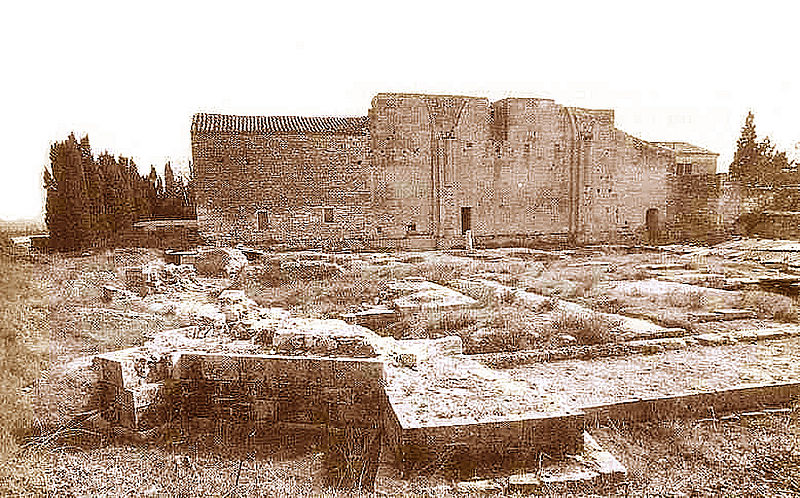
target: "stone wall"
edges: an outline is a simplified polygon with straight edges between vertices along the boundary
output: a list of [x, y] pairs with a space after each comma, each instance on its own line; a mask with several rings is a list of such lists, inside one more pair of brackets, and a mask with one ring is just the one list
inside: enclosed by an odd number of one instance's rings
[[476, 231], [476, 236], [495, 235], [569, 233], [571, 229], [570, 215], [574, 207], [573, 193], [571, 188], [574, 138], [567, 109], [548, 99], [533, 99], [509, 98], [493, 103], [492, 181], [490, 187], [493, 195], [485, 216], [485, 229]]
[[466, 424], [440, 424], [404, 427], [391, 409], [385, 424], [387, 450], [391, 452], [396, 466], [408, 473], [433, 466], [456, 468], [466, 477], [478, 467], [483, 471], [516, 468], [537, 464], [543, 452], [551, 458], [558, 458], [568, 454], [579, 454], [582, 448], [582, 433], [584, 429], [584, 416], [582, 412], [566, 414], [550, 414], [498, 421]]
[[184, 420], [192, 426], [212, 425], [219, 420], [236, 420], [247, 426], [266, 430], [284, 425], [315, 427], [361, 427], [376, 428], [380, 425], [383, 396], [383, 365], [381, 361], [365, 359], [289, 357], [260, 355], [223, 355], [183, 353], [177, 361], [172, 377], [180, 386], [182, 393], [180, 411]]
[[587, 407], [583, 407], [587, 424], [599, 424], [685, 418], [700, 418], [715, 417], [735, 412], [744, 412], [779, 406], [789, 406], [796, 403], [800, 397], [800, 383], [785, 383], [783, 384], [764, 384], [683, 395], [662, 396]]
[[[192, 131], [192, 152], [195, 165], [197, 216], [202, 235], [218, 242], [246, 242], [250, 243], [291, 242], [314, 244], [322, 240], [341, 240], [347, 238], [364, 238], [370, 229], [367, 216], [372, 190], [369, 162], [369, 141], [366, 126], [343, 130], [324, 131], [237, 129], [235, 120], [244, 118], [231, 116], [235, 123], [224, 126], [201, 126], [204, 117], [197, 115]], [[326, 220], [326, 207], [332, 217]]]
[[670, 182], [670, 188], [668, 206], [668, 216], [669, 220], [668, 235], [668, 240], [699, 241], [708, 241], [721, 238], [726, 233], [725, 224], [725, 212], [721, 210], [725, 206], [719, 202], [723, 194], [723, 178], [715, 174], [676, 175]]
[[486, 196], [490, 171], [487, 163], [489, 103], [485, 98], [407, 94], [379, 94], [373, 100], [369, 115], [373, 166], [376, 180], [374, 200], [372, 208], [376, 216], [375, 225], [381, 236], [393, 238], [412, 237], [452, 238], [461, 236], [461, 207], [468, 207], [472, 209], [473, 230], [486, 230], [481, 214], [489, 201]]
[[313, 246], [334, 242], [357, 241], [364, 246], [421, 249], [464, 245], [463, 230], [470, 229], [477, 240], [503, 238], [567, 237], [574, 242], [654, 240], [662, 237], [671, 220], [668, 207], [669, 185], [674, 179], [676, 151], [640, 140], [614, 128], [614, 111], [562, 107], [550, 99], [510, 98], [491, 103], [483, 97], [382, 93], [373, 98], [368, 118], [290, 118], [257, 118], [197, 115], [191, 132], [197, 182], [197, 214], [202, 233], [219, 242], [282, 243]]

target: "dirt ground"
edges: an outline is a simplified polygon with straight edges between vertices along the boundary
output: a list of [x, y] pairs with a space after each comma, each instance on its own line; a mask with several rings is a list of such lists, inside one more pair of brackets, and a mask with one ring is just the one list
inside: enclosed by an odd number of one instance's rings
[[[1, 474], [12, 478], [0, 479], [5, 495], [50, 496], [341, 496], [346, 493], [324, 488], [321, 480], [322, 454], [312, 448], [297, 452], [265, 448], [258, 452], [234, 452], [223, 448], [212, 452], [190, 449], [177, 450], [158, 445], [113, 445], [100, 448], [41, 448], [28, 451], [3, 464], [12, 466]], [[787, 497], [800, 495], [800, 411], [738, 421], [716, 422], [676, 421], [608, 426], [589, 429], [595, 438], [627, 467], [629, 475], [625, 482], [610, 486], [580, 486], [570, 492], [571, 496], [698, 496], [702, 497], [733, 496]], [[382, 468], [377, 479], [375, 496], [507, 496], [506, 492], [468, 494], [459, 491], [456, 482], [441, 474], [397, 478], [390, 469]], [[565, 496], [564, 491], [543, 491], [543, 496]]]

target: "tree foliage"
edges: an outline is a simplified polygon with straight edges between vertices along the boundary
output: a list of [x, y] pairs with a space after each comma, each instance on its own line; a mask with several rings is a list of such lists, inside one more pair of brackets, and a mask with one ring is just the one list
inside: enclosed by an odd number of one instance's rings
[[44, 185], [46, 192], [46, 223], [48, 227], [52, 246], [61, 250], [70, 250], [93, 245], [114, 244], [137, 221], [153, 219], [180, 218], [194, 218], [194, 211], [191, 192], [191, 180], [179, 175], [175, 175], [169, 163], [165, 167], [164, 182], [152, 166], [148, 176], [141, 175], [133, 161], [124, 157], [115, 157], [104, 151], [98, 157], [93, 156], [87, 136], [77, 141], [73, 133], [66, 140], [52, 144], [50, 152], [50, 167], [44, 170]]
[[758, 140], [753, 114], [751, 110], [747, 116], [737, 143], [737, 148], [729, 170], [732, 177], [749, 185], [779, 185], [789, 183], [793, 183], [797, 181], [796, 165], [789, 161], [785, 152], [777, 150], [768, 137]]

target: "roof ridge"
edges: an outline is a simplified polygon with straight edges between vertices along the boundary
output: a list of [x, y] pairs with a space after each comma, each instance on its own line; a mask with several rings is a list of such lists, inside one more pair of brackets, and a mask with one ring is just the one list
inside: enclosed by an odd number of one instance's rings
[[299, 116], [295, 115], [277, 116], [247, 116], [211, 113], [197, 113], [193, 116], [191, 128], [193, 132], [217, 132], [221, 131], [244, 132], [301, 132], [351, 134], [366, 134], [367, 130], [368, 116]]

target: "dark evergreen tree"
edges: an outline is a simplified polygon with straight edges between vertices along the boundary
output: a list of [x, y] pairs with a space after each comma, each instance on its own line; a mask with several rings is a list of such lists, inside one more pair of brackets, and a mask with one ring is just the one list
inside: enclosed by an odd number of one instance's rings
[[45, 178], [48, 212], [46, 218], [53, 246], [63, 250], [75, 249], [88, 244], [91, 239], [91, 220], [87, 206], [89, 202], [86, 179], [83, 168], [82, 151], [72, 133], [67, 140], [52, 145], [50, 155], [50, 170]]
[[737, 141], [737, 148], [729, 170], [730, 175], [734, 178], [747, 182], [752, 179], [754, 179], [759, 159], [759, 148], [753, 114], [751, 110], [747, 116], [739, 138]]
[[756, 184], [770, 186], [781, 185], [794, 182], [796, 174], [792, 172], [793, 164], [789, 161], [785, 152], [777, 150], [768, 136], [758, 141], [752, 110], [747, 116], [739, 138], [737, 142], [737, 149], [729, 170], [732, 177], [752, 186]]
[[164, 182], [152, 166], [148, 176], [141, 175], [133, 161], [124, 157], [116, 158], [105, 151], [96, 158], [92, 154], [88, 136], [77, 141], [72, 133], [66, 141], [56, 143], [51, 146], [49, 168], [45, 168], [43, 180], [46, 191], [46, 220], [53, 247], [62, 250], [76, 249], [94, 244], [112, 244], [118, 242], [123, 235], [128, 232], [136, 221], [157, 218], [178, 218], [194, 216], [193, 204], [188, 185], [192, 181], [174, 174], [169, 163], [165, 167]]

